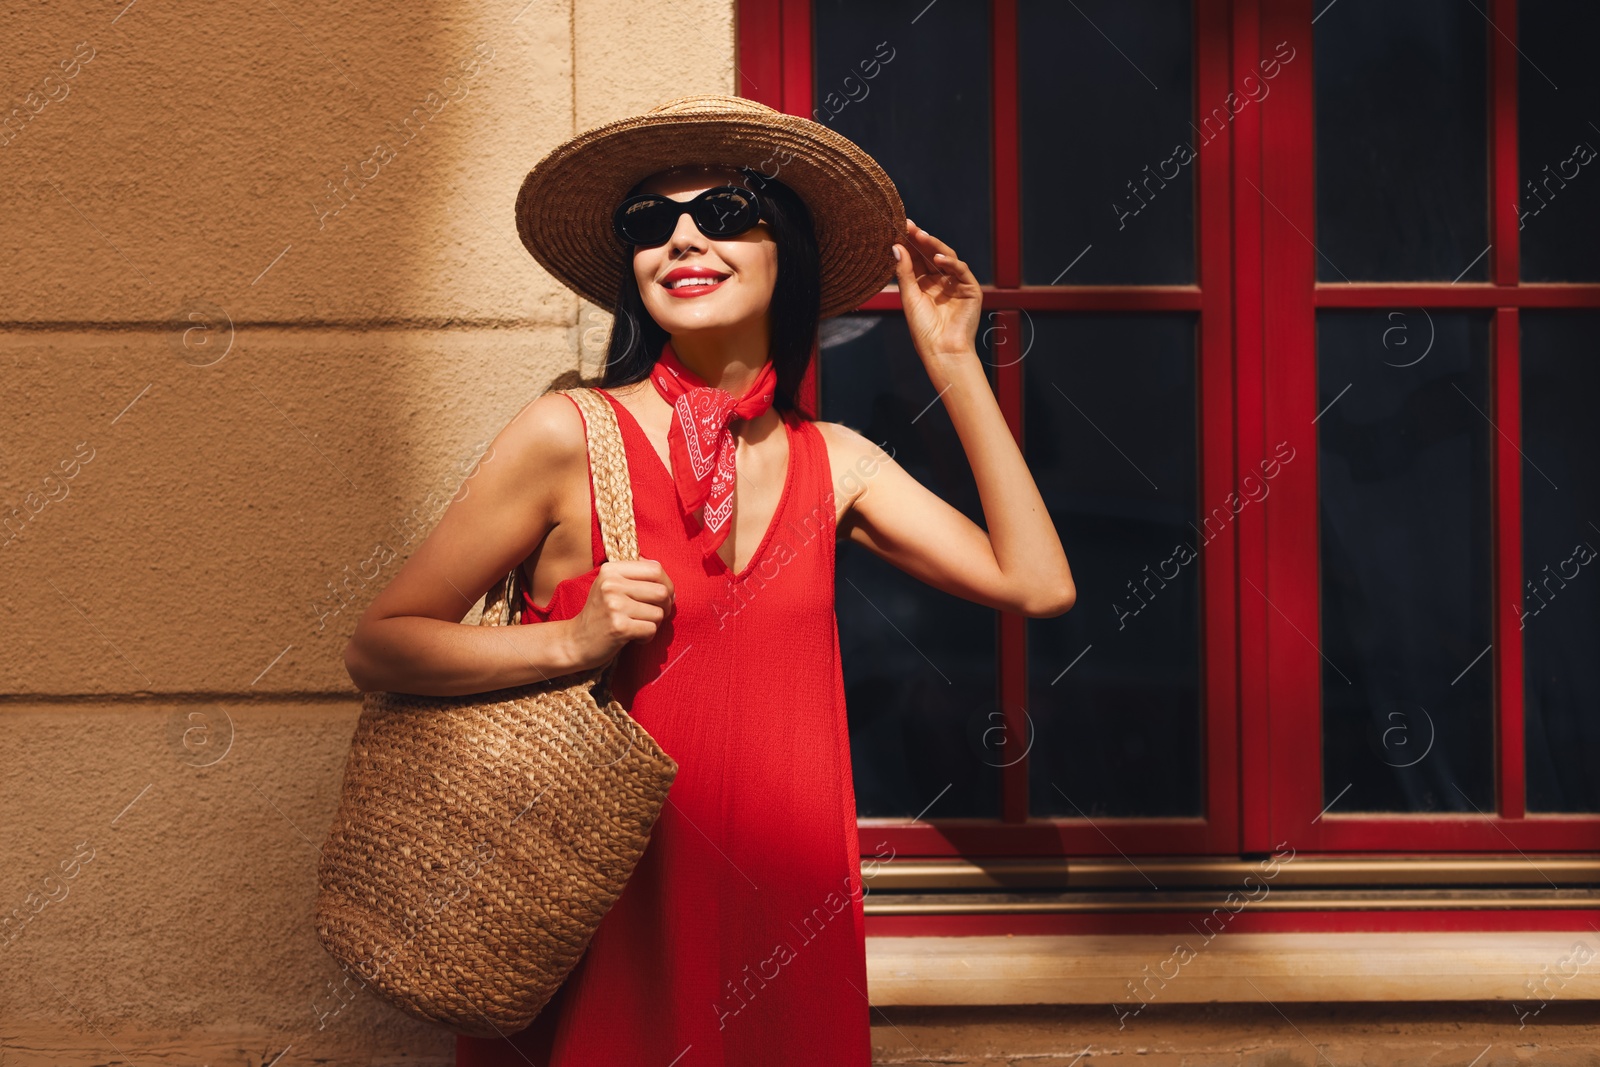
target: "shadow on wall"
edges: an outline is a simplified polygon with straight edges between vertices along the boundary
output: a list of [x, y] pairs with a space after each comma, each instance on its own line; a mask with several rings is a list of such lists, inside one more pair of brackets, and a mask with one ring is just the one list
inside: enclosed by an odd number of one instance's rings
[[[29, 5], [7, 20], [6, 114], [0, 117], [0, 317], [0, 406], [8, 420], [0, 452], [0, 742], [8, 754], [0, 790], [8, 830], [0, 851], [0, 1062], [10, 1065], [141, 1063], [452, 1062], [454, 1041], [346, 985], [310, 928], [318, 849], [331, 818], [358, 703], [341, 650], [361, 610], [403, 564], [505, 421], [549, 385], [570, 384], [597, 322], [578, 318], [578, 300], [537, 268], [518, 241], [510, 208], [526, 168], [582, 121], [639, 111], [714, 72], [732, 87], [732, 6], [696, 1], [681, 28], [634, 28], [621, 4], [532, 2], [362, 9], [299, 6]], [[648, 72], [614, 86], [612, 71]]]

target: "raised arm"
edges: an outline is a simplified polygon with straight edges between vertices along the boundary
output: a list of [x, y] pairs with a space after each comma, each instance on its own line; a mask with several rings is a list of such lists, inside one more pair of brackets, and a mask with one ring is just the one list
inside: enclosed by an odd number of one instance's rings
[[986, 531], [913, 478], [896, 461], [851, 428], [825, 423], [834, 470], [860, 470], [841, 515], [841, 533], [929, 585], [972, 601], [1034, 617], [1052, 617], [1071, 609], [1077, 592], [1058, 533], [988, 383], [974, 345], [982, 292], [966, 263], [956, 258], [951, 248], [907, 221], [909, 254], [902, 245], [897, 269], [900, 291], [914, 345], [950, 417], [973, 471], [987, 526]]

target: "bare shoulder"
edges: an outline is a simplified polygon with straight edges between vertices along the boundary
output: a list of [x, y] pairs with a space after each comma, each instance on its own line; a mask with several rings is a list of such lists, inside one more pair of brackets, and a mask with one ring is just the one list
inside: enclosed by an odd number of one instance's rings
[[541, 513], [548, 522], [555, 522], [557, 502], [574, 492], [582, 472], [587, 470], [587, 446], [583, 419], [571, 398], [553, 392], [544, 394], [527, 403], [496, 436], [478, 472], [487, 476], [482, 490], [514, 511]]
[[572, 399], [555, 392], [549, 392], [541, 395], [524, 406], [503, 429], [494, 442], [497, 449], [505, 447], [512, 466], [559, 467], [586, 457], [587, 447], [583, 419]]
[[873, 476], [887, 464], [894, 464], [893, 456], [853, 428], [841, 423], [817, 420], [813, 423], [821, 434], [826, 445], [832, 475], [838, 515], [842, 518], [855, 506], [870, 487]]

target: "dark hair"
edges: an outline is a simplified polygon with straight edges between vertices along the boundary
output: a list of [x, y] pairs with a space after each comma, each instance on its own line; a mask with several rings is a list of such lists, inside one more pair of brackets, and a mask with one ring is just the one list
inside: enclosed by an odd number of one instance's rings
[[[820, 259], [811, 213], [799, 195], [789, 186], [747, 168], [739, 168], [746, 178], [742, 185], [757, 194], [777, 247], [777, 275], [769, 311], [770, 356], [778, 376], [773, 406], [783, 412], [794, 410], [809, 419], [815, 416], [798, 408], [798, 391], [815, 348], [820, 318]], [[623, 251], [623, 268], [601, 385], [607, 387], [627, 385], [647, 378], [670, 335], [650, 315], [644, 305], [632, 267], [633, 245]], [[626, 195], [635, 195], [638, 184]]]

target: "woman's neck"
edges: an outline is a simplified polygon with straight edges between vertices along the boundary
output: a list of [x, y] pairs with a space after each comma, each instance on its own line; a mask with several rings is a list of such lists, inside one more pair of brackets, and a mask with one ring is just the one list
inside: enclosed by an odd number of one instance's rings
[[724, 390], [737, 397], [745, 392], [769, 357], [766, 323], [764, 319], [754, 324], [755, 329], [741, 329], [734, 332], [700, 331], [672, 336], [670, 342], [674, 354], [707, 384]]

